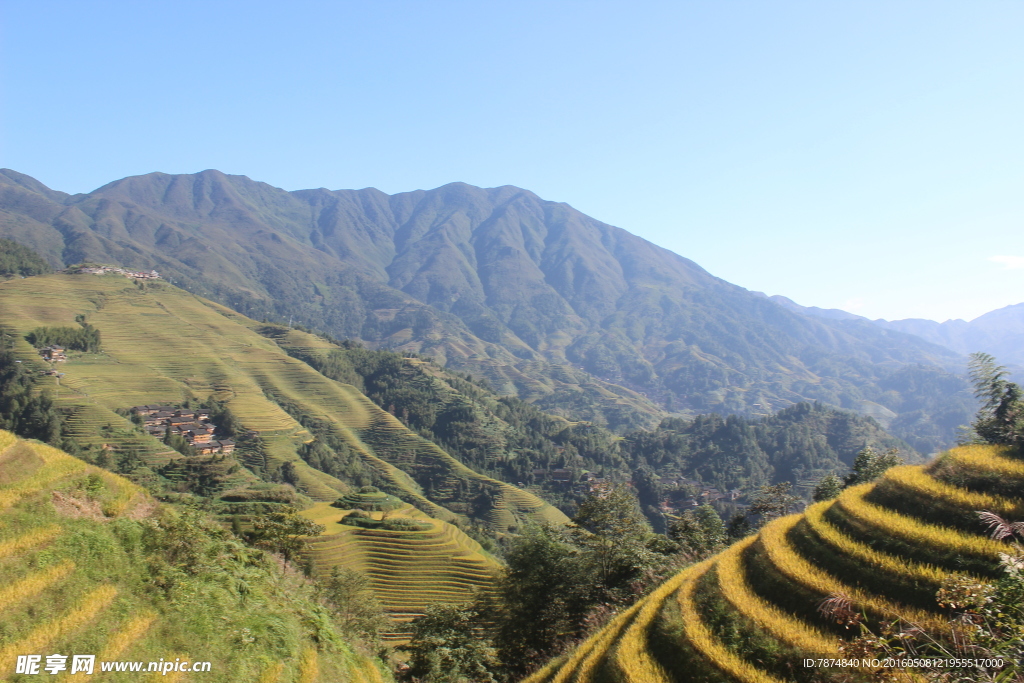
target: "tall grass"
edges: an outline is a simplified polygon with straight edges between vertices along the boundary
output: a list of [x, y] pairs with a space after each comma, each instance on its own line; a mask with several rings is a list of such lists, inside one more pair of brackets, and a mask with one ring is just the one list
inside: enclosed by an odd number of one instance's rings
[[261, 674], [258, 683], [276, 683], [279, 679], [284, 667], [283, 663], [278, 662], [268, 665]]
[[110, 605], [117, 593], [115, 587], [104, 585], [93, 590], [70, 611], [60, 617], [38, 626], [22, 639], [0, 649], [0, 670], [10, 671], [14, 670], [16, 657], [20, 654], [42, 652], [48, 644], [65, 636], [89, 622], [101, 611]]
[[20, 580], [0, 588], [0, 612], [16, 603], [29, 599], [40, 593], [50, 586], [69, 575], [75, 568], [74, 562], [66, 560], [48, 568], [31, 574]]
[[353, 665], [348, 671], [349, 678], [347, 679], [347, 683], [370, 683], [365, 675], [363, 668]]
[[741, 658], [720, 642], [701, 620], [694, 598], [694, 591], [698, 581], [711, 565], [711, 561], [705, 561], [694, 568], [680, 587], [676, 594], [680, 609], [684, 633], [689, 643], [715, 667], [724, 673], [743, 683], [785, 683], [783, 680], [757, 668]]
[[899, 614], [925, 628], [940, 630], [945, 626], [945, 622], [934, 615], [898, 604], [843, 583], [819, 568], [796, 552], [786, 535], [802, 520], [802, 515], [792, 515], [774, 521], [762, 529], [759, 538], [762, 548], [775, 568], [791, 580], [809, 589], [823, 599], [833, 593], [841, 593], [850, 597], [854, 603], [882, 618], [891, 619]]
[[840, 552], [867, 566], [873, 566], [884, 571], [931, 584], [937, 588], [950, 574], [931, 565], [916, 562], [878, 551], [864, 543], [855, 540], [845, 534], [825, 519], [825, 513], [832, 504], [832, 501], [823, 501], [807, 508], [804, 514], [809, 526], [820, 538]]
[[[178, 514], [164, 508], [146, 522], [122, 518], [108, 523], [86, 516], [69, 519], [48, 503], [53, 490], [77, 491], [92, 466], [85, 467], [34, 491], [11, 509], [0, 510], [0, 530], [20, 534], [0, 541], [4, 577], [0, 581], [0, 618], [9, 632], [0, 641], [0, 670], [4, 679], [14, 671], [16, 655], [55, 652], [95, 652], [100, 660], [168, 658], [167, 646], [198, 648], [195, 653], [181, 653], [181, 660], [214, 660], [217, 680], [255, 681], [266, 664], [278, 662], [290, 681], [298, 679], [298, 655], [317, 638], [338, 645], [321, 651], [315, 667], [307, 656], [305, 675], [326, 680], [345, 680], [350, 663], [368, 665], [369, 658], [352, 651], [319, 606], [308, 582], [264, 558], [252, 555], [234, 539], [224, 536], [219, 524], [199, 513]], [[98, 494], [100, 502], [125, 498], [134, 485], [108, 472]], [[46, 450], [43, 468], [51, 472], [75, 460], [54, 450]], [[369, 683], [382, 683], [370, 674], [372, 667], [363, 666], [361, 673]], [[176, 554], [183, 545], [196, 552], [195, 558]], [[167, 592], [146, 590], [146, 586], [169, 586]], [[174, 680], [172, 671], [160, 681]], [[193, 573], [178, 571], [186, 565]], [[68, 675], [53, 680], [76, 679]], [[29, 448], [38, 445], [18, 441]], [[194, 609], [198, 603], [210, 609]]]
[[307, 647], [303, 650], [299, 664], [298, 683], [314, 683], [319, 675], [319, 663], [317, 651], [312, 647]]
[[122, 478], [98, 468], [94, 470], [102, 476], [105, 484], [114, 491], [114, 497], [103, 503], [103, 512], [106, 516], [113, 517], [122, 514], [136, 497], [144, 495], [143, 489]]
[[625, 630], [614, 653], [613, 660], [624, 683], [666, 683], [667, 676], [661, 665], [653, 658], [647, 646], [646, 637], [653, 622], [665, 602], [701, 564], [681, 571], [663, 583], [639, 603], [640, 609], [637, 615]]
[[519, 683], [551, 683], [556, 673], [561, 672], [569, 658], [562, 656], [551, 660], [541, 668], [536, 671], [525, 678]]
[[[4, 557], [15, 554], [34, 546], [42, 544], [54, 539], [61, 534], [62, 530], [60, 526], [53, 525], [37, 528], [21, 536], [4, 541], [0, 541], [0, 557]], [[5, 432], [0, 432], [1, 436]]]
[[378, 666], [371, 659], [364, 659], [364, 663], [362, 667], [359, 667], [365, 672], [364, 679], [369, 683], [385, 683], [384, 679]]
[[590, 680], [591, 675], [599, 663], [607, 657], [609, 648], [633, 619], [641, 608], [641, 604], [637, 603], [617, 615], [602, 629], [588, 638], [582, 647], [575, 649], [555, 676], [551, 679], [551, 683], [567, 683], [570, 679], [581, 682]]
[[16, 438], [14, 434], [3, 430], [0, 434], [0, 453], [16, 443]]
[[893, 485], [910, 491], [919, 496], [933, 501], [946, 502], [965, 511], [987, 510], [1006, 515], [1016, 514], [1020, 509], [1020, 503], [1003, 497], [972, 491], [942, 482], [930, 476], [919, 466], [898, 466], [887, 471], [879, 486]]
[[948, 452], [944, 456], [971, 469], [983, 472], [990, 472], [1014, 478], [1024, 478], [1024, 460], [1008, 457], [1011, 451], [1010, 447], [1003, 447], [983, 445], [971, 445], [959, 447]]
[[144, 635], [156, 619], [156, 613], [147, 612], [134, 617], [109, 639], [98, 659], [102, 660], [113, 660]]
[[746, 571], [743, 561], [743, 554], [757, 539], [752, 536], [734, 544], [720, 555], [715, 566], [722, 596], [741, 614], [767, 630], [777, 639], [796, 649], [811, 653], [822, 653], [837, 652], [841, 642], [838, 638], [826, 634], [770, 604], [754, 592], [746, 581]]
[[868, 483], [846, 489], [836, 502], [842, 511], [855, 518], [860, 519], [884, 533], [897, 536], [913, 544], [922, 544], [944, 551], [980, 556], [997, 561], [1000, 553], [1005, 551], [1005, 547], [1001, 544], [984, 537], [965, 534], [950, 528], [926, 523], [867, 501], [865, 497], [875, 485]]
[[[178, 683], [186, 673], [179, 671], [176, 672], [172, 671], [167, 674], [166, 677], [162, 676], [160, 681], [168, 683]], [[183, 656], [175, 655], [175, 658], [188, 659], [188, 656]], [[168, 657], [168, 662], [170, 659]]]
[[[72, 474], [83, 471], [88, 466], [82, 461], [64, 455], [64, 459], [59, 460], [51, 458], [43, 468], [31, 475], [19, 480], [14, 484], [0, 489], [0, 510], [11, 507], [23, 498], [36, 492]], [[35, 445], [37, 452], [44, 451], [43, 447]]]

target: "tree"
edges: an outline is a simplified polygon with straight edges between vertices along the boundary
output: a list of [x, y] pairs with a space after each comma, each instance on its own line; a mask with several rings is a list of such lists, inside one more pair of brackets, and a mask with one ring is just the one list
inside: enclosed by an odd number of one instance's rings
[[647, 589], [659, 581], [677, 547], [662, 536], [652, 533], [633, 495], [624, 487], [613, 487], [584, 500], [568, 528], [528, 527], [523, 535], [513, 541], [506, 554], [507, 567], [497, 584], [493, 618], [498, 625], [495, 631], [495, 644], [503, 666], [512, 676], [520, 678], [582, 638], [589, 629], [621, 605], [631, 603]]
[[728, 531], [726, 525], [714, 509], [709, 504], [703, 504], [695, 510], [687, 510], [676, 520], [670, 526], [670, 537], [681, 545], [683, 549], [698, 558], [702, 558], [708, 556], [725, 545], [728, 539]]
[[1021, 445], [1024, 441], [1024, 404], [1021, 387], [1005, 378], [1009, 374], [1004, 366], [997, 365], [994, 357], [985, 353], [973, 353], [968, 364], [970, 378], [975, 390], [975, 396], [982, 401], [982, 405], [972, 425], [973, 430], [982, 441], [993, 444], [1012, 445]]
[[653, 534], [634, 497], [625, 487], [617, 486], [584, 500], [572, 521], [574, 525], [570, 533], [575, 544], [583, 551], [585, 560], [592, 567], [596, 584], [607, 592], [622, 588], [644, 570], [656, 563], [656, 556], [649, 548]]
[[197, 453], [194, 447], [182, 435], [173, 433], [170, 426], [165, 430], [164, 443], [185, 456], [195, 456]]
[[814, 501], [819, 502], [836, 498], [844, 488], [842, 480], [835, 473], [830, 473], [821, 479], [816, 486], [812, 496]]
[[880, 477], [887, 470], [892, 467], [905, 464], [897, 448], [890, 448], [881, 454], [868, 445], [858, 453], [854, 460], [852, 470], [844, 479], [844, 488], [872, 481]]
[[501, 660], [510, 671], [518, 675], [525, 674], [564, 648], [575, 638], [580, 629], [590, 605], [588, 597], [588, 578], [578, 549], [568, 542], [561, 531], [549, 526], [542, 527], [530, 526], [512, 543], [505, 556], [507, 566], [496, 585], [496, 618], [498, 625], [495, 635], [495, 642]]
[[303, 546], [302, 536], [317, 536], [327, 528], [291, 512], [277, 512], [269, 514], [257, 516], [252, 519], [253, 530], [247, 535], [247, 540], [254, 545], [269, 551], [282, 554], [285, 558], [290, 560], [297, 556]]
[[757, 514], [761, 516], [764, 523], [788, 514], [791, 508], [798, 503], [799, 499], [790, 493], [792, 486], [791, 482], [782, 482], [778, 484], [761, 486], [754, 495], [748, 514]]
[[390, 623], [372, 590], [369, 581], [365, 575], [357, 571], [345, 568], [335, 567], [328, 578], [318, 585], [320, 593], [340, 631], [344, 634], [361, 638], [375, 644], [379, 639], [379, 635]]
[[495, 679], [490, 671], [496, 664], [494, 651], [482, 637], [475, 622], [479, 614], [472, 607], [447, 604], [434, 604], [427, 607], [425, 615], [412, 621], [413, 633], [410, 643], [402, 648], [411, 653], [407, 675], [423, 683], [492, 683]]
[[637, 492], [637, 497], [643, 512], [655, 532], [663, 534], [667, 532], [667, 528], [665, 516], [659, 509], [659, 504], [663, 497], [664, 492], [653, 470], [648, 465], [642, 465], [633, 472], [633, 483]]

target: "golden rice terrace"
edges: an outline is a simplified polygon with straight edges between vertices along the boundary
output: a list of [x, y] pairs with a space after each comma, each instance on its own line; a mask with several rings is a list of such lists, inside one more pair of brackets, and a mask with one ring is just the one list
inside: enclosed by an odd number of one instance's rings
[[859, 634], [857, 629], [825, 619], [816, 609], [823, 599], [839, 593], [872, 623], [896, 618], [926, 630], [947, 630], [948, 615], [936, 602], [935, 595], [945, 577], [962, 572], [986, 580], [999, 576], [998, 556], [1007, 546], [988, 537], [975, 511], [989, 510], [1012, 519], [1024, 518], [1024, 461], [995, 446], [968, 446], [952, 450], [930, 465], [893, 467], [880, 481], [847, 489], [837, 499], [812, 505], [805, 512], [775, 520], [759, 532], [703, 562], [688, 567], [606, 625], [567, 656], [553, 662], [526, 680], [531, 683], [734, 681], [748, 683], [830, 680], [831, 671], [804, 667], [803, 660], [811, 656], [838, 657], [843, 641]]

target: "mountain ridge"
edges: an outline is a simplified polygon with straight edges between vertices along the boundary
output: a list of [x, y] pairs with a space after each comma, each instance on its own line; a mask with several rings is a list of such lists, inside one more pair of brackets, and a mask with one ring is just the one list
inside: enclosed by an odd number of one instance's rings
[[512, 186], [483, 189], [462, 183], [392, 195], [374, 189], [285, 191], [247, 178], [209, 170], [193, 175], [150, 174], [117, 180], [85, 195], [63, 195], [13, 171], [0, 175], [0, 233], [36, 249], [54, 264], [112, 259], [127, 266], [156, 269], [176, 283], [255, 318], [289, 319], [373, 346], [429, 354], [443, 364], [485, 375], [499, 391], [521, 395], [546, 409], [623, 429], [652, 425], [667, 413], [749, 413], [813, 399], [852, 409], [867, 399], [901, 412], [878, 384], [899, 368], [919, 364], [940, 370], [959, 368], [963, 360], [945, 348], [891, 331], [847, 328], [801, 316], [714, 276], [690, 260], [556, 202]]
[[1024, 303], [1014, 304], [990, 311], [968, 321], [961, 319], [951, 319], [941, 322], [918, 318], [910, 318], [890, 321], [882, 319], [871, 319], [839, 309], [825, 309], [817, 307], [805, 307], [782, 295], [775, 295], [767, 298], [793, 311], [805, 315], [833, 320], [856, 320], [869, 322], [880, 327], [912, 335], [964, 355], [979, 351], [989, 353], [1008, 363], [1024, 366], [1024, 354], [1021, 350], [1024, 339]]

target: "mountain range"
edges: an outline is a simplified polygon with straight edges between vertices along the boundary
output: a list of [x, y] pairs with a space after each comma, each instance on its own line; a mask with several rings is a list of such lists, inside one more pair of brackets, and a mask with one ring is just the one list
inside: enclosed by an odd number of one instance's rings
[[1018, 366], [1024, 366], [1024, 302], [991, 311], [969, 321], [953, 319], [942, 322], [914, 318], [891, 321], [880, 319], [873, 320], [839, 309], [825, 309], [817, 307], [804, 307], [783, 296], [776, 295], [769, 298], [788, 309], [802, 314], [832, 320], [857, 320], [870, 322], [880, 327], [914, 335], [964, 355], [979, 351], [991, 354], [1002, 362]]
[[139, 269], [156, 269], [169, 281], [257, 319], [298, 323], [371, 346], [427, 354], [444, 365], [486, 377], [495, 389], [530, 400], [546, 410], [622, 430], [652, 425], [668, 414], [724, 413], [766, 414], [803, 400], [819, 401], [873, 415], [924, 453], [951, 442], [956, 426], [967, 422], [975, 407], [965, 382], [953, 374], [963, 369], [961, 354], [896, 327], [810, 316], [711, 275], [695, 263], [620, 229], [517, 187], [480, 188], [461, 183], [391, 195], [373, 189], [288, 191], [214, 170], [178, 175], [154, 173], [118, 180], [87, 194], [67, 195], [13, 170], [0, 172], [0, 235], [33, 248], [56, 267], [83, 262], [113, 263]]

